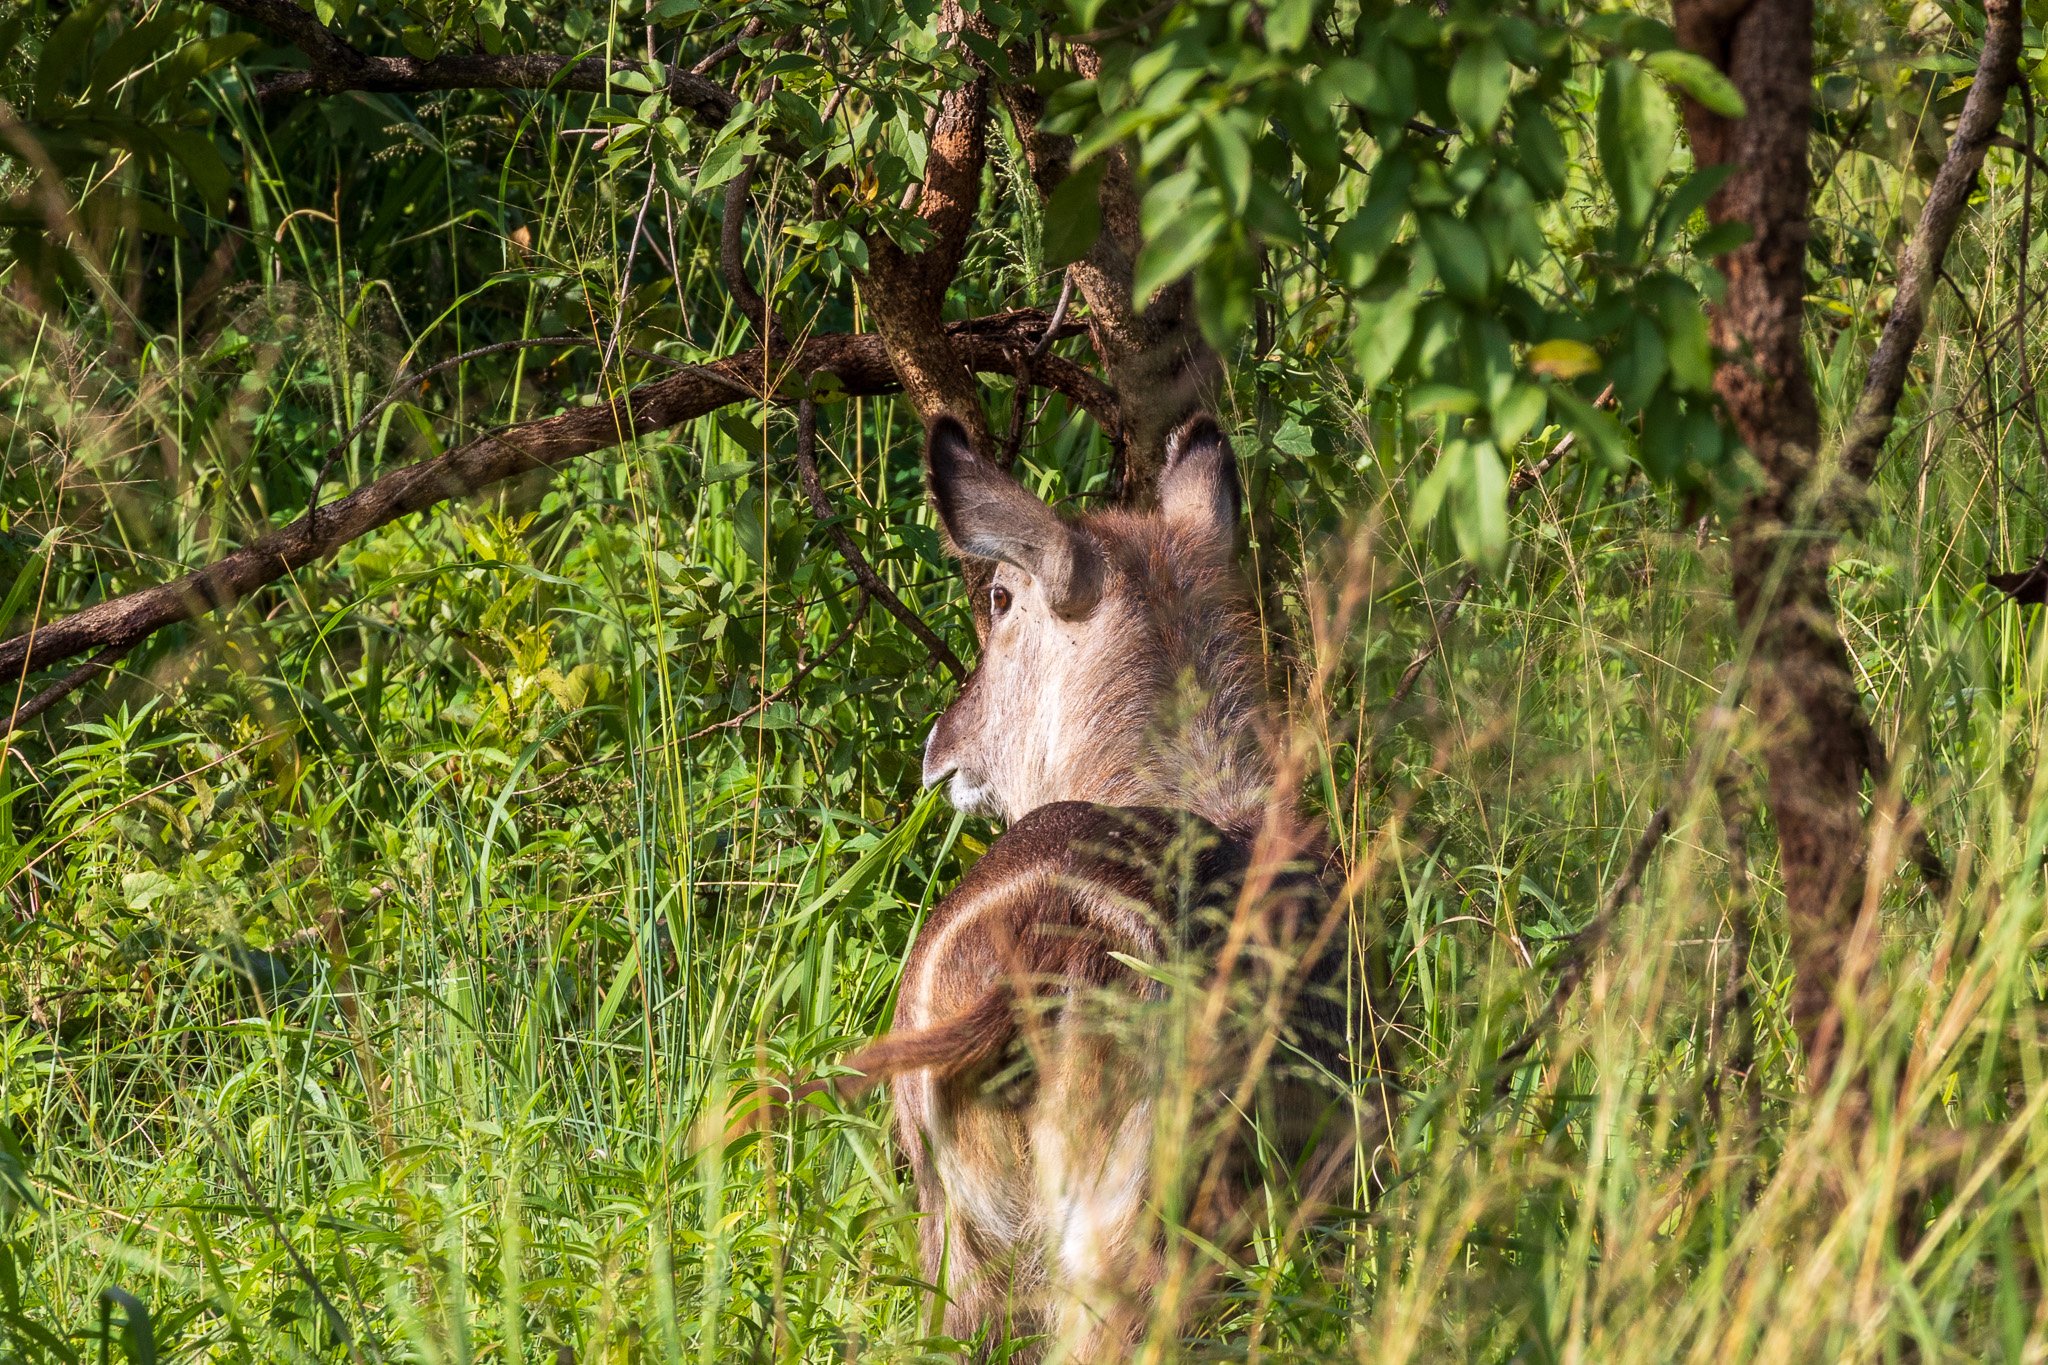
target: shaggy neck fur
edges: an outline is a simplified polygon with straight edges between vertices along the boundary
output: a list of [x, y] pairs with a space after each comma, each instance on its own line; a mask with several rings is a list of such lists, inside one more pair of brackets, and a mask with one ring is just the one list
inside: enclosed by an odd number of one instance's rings
[[1126, 695], [1102, 711], [1100, 725], [1122, 732], [1107, 744], [1097, 770], [1117, 792], [1103, 795], [1129, 804], [1151, 804], [1193, 811], [1223, 829], [1249, 836], [1268, 821], [1275, 798], [1277, 733], [1266, 692], [1256, 619], [1237, 574], [1215, 547], [1187, 544], [1155, 520], [1101, 514], [1097, 541], [1115, 547], [1119, 583], [1141, 665], [1126, 669]]

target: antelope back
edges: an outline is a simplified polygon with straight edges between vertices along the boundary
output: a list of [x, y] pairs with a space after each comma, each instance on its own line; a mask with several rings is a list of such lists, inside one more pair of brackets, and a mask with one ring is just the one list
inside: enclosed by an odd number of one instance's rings
[[1150, 511], [1109, 510], [1067, 519], [972, 449], [960, 424], [942, 418], [931, 430], [926, 458], [933, 497], [953, 546], [980, 570], [968, 578], [988, 583], [974, 614], [983, 649], [977, 670], [933, 727], [925, 746], [926, 784], [944, 781], [957, 808], [1013, 820], [1057, 800], [1186, 807], [1228, 829], [1256, 826], [1271, 787], [1260, 644], [1249, 596], [1236, 569], [1240, 493], [1232, 451], [1214, 421], [1202, 416], [1176, 433]]

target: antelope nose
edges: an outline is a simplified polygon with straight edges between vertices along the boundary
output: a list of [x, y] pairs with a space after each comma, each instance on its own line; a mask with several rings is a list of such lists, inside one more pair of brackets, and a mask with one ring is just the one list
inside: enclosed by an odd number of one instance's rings
[[925, 788], [935, 786], [951, 775], [957, 766], [955, 761], [938, 751], [939, 727], [935, 725], [928, 735], [924, 751], [922, 767], [922, 781]]

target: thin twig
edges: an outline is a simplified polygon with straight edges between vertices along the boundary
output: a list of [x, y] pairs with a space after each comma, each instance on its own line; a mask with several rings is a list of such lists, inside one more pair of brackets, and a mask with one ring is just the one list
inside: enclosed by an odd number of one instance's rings
[[1622, 874], [1611, 887], [1595, 917], [1568, 939], [1559, 978], [1545, 1009], [1514, 1043], [1501, 1053], [1495, 1065], [1501, 1071], [1495, 1085], [1496, 1093], [1504, 1095], [1510, 1089], [1516, 1065], [1531, 1049], [1537, 1040], [1551, 1028], [1585, 976], [1592, 955], [1603, 943], [1618, 912], [1634, 898], [1654, 850], [1671, 826], [1677, 796], [1653, 812]]
[[1872, 358], [1843, 449], [1842, 465], [1851, 475], [1868, 481], [1877, 466], [1904, 390], [1909, 364], [1922, 334], [1934, 281], [1977, 179], [1986, 151], [1995, 139], [2009, 89], [2017, 74], [2024, 18], [2021, 0], [1987, 0], [1984, 46], [1954, 134], [1900, 263], [1894, 301]]
[[1060, 332], [1073, 296], [1075, 286], [1071, 269], [1063, 275], [1063, 283], [1053, 311], [1043, 332], [1031, 350], [1030, 357], [1034, 361], [1044, 356]]
[[880, 577], [837, 518], [823, 488], [816, 459], [816, 402], [806, 397], [798, 404], [798, 435], [796, 457], [800, 483], [815, 516], [856, 577], [860, 586], [903, 624], [956, 679], [964, 679], [968, 671], [941, 637], [898, 597]]
[[633, 222], [627, 251], [619, 282], [619, 292], [614, 311], [613, 325], [606, 339], [599, 366], [600, 372], [608, 371], [629, 323], [626, 314], [632, 290], [631, 281], [646, 220], [659, 179], [651, 165], [647, 174], [647, 185]]
[[[1733, 902], [1730, 913], [1731, 952], [1727, 975], [1711, 1009], [1708, 1028], [1709, 1072], [1716, 1072], [1732, 1019], [1741, 1030], [1730, 1067], [1750, 1098], [1752, 1112], [1759, 1096], [1750, 1083], [1755, 1051], [1755, 1025], [1751, 1013], [1749, 967], [1753, 938], [1747, 854], [1747, 834], [1750, 812], [1741, 792], [1741, 776], [1730, 766], [1718, 773], [1715, 784], [1723, 822], [1724, 841], [1728, 860], [1728, 879]], [[1710, 1073], [1706, 1099], [1711, 1115], [1718, 1120], [1723, 1088]], [[1739, 762], [1739, 756], [1730, 751], [1729, 758]]]
[[730, 717], [708, 724], [685, 736], [681, 742], [686, 744], [708, 736], [720, 730], [737, 728], [751, 718], [791, 694], [818, 665], [835, 653], [850, 639], [873, 597], [863, 587], [858, 592], [858, 600], [844, 627], [816, 656], [800, 660], [794, 673], [783, 685], [764, 695], [754, 704]]
[[10, 735], [77, 689], [98, 672], [108, 671], [138, 643], [139, 639], [111, 645], [89, 660], [73, 669], [25, 703], [16, 708], [0, 725], [0, 739]]
[[[1027, 390], [1032, 384], [1038, 363], [1046, 356], [1063, 323], [1074, 292], [1073, 274], [1070, 268], [1064, 275], [1062, 287], [1046, 329], [1030, 350], [1020, 359], [1008, 430], [1001, 458], [1002, 468], [1012, 468], [1020, 451], [1026, 427], [1024, 414], [1028, 405]], [[1041, 400], [1029, 423], [1033, 429], [1041, 419], [1048, 400]]]
[[772, 352], [785, 344], [779, 319], [761, 292], [756, 290], [746, 269], [744, 230], [758, 158], [744, 160], [739, 172], [727, 186], [720, 229], [720, 267], [727, 287], [738, 306], [738, 310], [756, 330], [761, 343]]
[[708, 52], [689, 68], [691, 75], [705, 75], [720, 63], [739, 51], [743, 41], [758, 35], [766, 21], [758, 16], [748, 20], [734, 38]]
[[[2025, 142], [2005, 134], [1997, 134], [1990, 141], [1990, 145], [2015, 152], [2021, 156], [2028, 165], [2048, 173], [2048, 159], [2041, 151]], [[2021, 83], [2023, 101], [2031, 105], [2031, 94], [2028, 85]], [[2033, 136], [2030, 123], [2029, 139]]]

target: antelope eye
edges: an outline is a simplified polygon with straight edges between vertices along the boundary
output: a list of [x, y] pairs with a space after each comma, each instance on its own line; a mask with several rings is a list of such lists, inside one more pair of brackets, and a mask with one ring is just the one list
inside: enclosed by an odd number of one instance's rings
[[1000, 616], [1007, 612], [1012, 603], [1012, 597], [1010, 591], [999, 583], [990, 587], [990, 604], [992, 616]]

